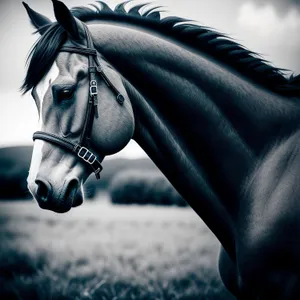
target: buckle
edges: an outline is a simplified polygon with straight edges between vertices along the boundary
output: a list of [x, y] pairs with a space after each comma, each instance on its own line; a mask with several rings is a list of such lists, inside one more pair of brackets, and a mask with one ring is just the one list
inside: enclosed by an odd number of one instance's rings
[[96, 80], [91, 80], [90, 83], [90, 96], [93, 96], [98, 94], [97, 85], [97, 84]]
[[86, 148], [85, 147], [81, 147], [78, 152], [77, 155], [86, 162], [92, 165], [96, 160], [96, 156], [90, 151]]

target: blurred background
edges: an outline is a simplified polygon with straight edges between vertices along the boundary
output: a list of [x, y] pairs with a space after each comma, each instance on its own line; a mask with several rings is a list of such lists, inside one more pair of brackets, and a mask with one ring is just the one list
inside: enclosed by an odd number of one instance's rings
[[[27, 190], [26, 182], [32, 151], [32, 134], [36, 128], [38, 117], [34, 102], [29, 95], [21, 96], [19, 90], [26, 71], [25, 62], [29, 50], [38, 37], [31, 26], [21, 1], [2, 0], [0, 4], [0, 213], [0, 299], [232, 299], [222, 285], [217, 270], [218, 242], [205, 225], [136, 143], [132, 141], [121, 152], [105, 159], [100, 182], [91, 176], [85, 185], [86, 203], [63, 216], [39, 209]], [[201, 24], [215, 28], [229, 35], [250, 49], [259, 53], [278, 67], [290, 70], [287, 75], [300, 72], [299, 52], [300, 48], [300, 0], [161, 0], [151, 2], [166, 7], [164, 15], [175, 15], [195, 20]], [[51, 1], [27, 0], [32, 8], [54, 20]], [[70, 7], [92, 3], [92, 0], [64, 0], [65, 4]], [[120, 1], [106, 0], [113, 7]], [[142, 2], [134, 0], [128, 7]]]

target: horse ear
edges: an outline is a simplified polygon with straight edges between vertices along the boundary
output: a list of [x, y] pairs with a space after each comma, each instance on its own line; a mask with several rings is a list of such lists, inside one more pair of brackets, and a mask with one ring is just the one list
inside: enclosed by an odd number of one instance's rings
[[51, 20], [43, 15], [36, 12], [32, 9], [31, 9], [27, 3], [23, 2], [22, 2], [27, 12], [32, 24], [37, 30], [40, 34], [42, 34], [47, 30], [47, 26], [45, 25], [49, 25], [52, 23]]
[[60, 1], [56, 0], [52, 0], [54, 9], [54, 13], [57, 21], [68, 33], [72, 38], [73, 39], [77, 41], [83, 40], [85, 36], [85, 31], [82, 23], [74, 17], [70, 11], [65, 4]]

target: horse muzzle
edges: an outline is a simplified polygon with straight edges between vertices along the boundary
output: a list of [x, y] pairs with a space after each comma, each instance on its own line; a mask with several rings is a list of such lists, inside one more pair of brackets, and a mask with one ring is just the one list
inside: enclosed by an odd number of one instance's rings
[[53, 211], [59, 213], [63, 213], [69, 211], [73, 207], [80, 206], [83, 202], [83, 196], [79, 181], [77, 178], [66, 179], [59, 188], [58, 184], [52, 183], [48, 180], [39, 176], [36, 179], [34, 183], [29, 183], [28, 187], [33, 196], [36, 200], [41, 208]]

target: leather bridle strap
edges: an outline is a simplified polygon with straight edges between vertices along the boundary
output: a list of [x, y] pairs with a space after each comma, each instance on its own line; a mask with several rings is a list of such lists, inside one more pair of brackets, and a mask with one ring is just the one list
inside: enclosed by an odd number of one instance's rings
[[95, 154], [93, 154], [90, 150], [85, 147], [79, 145], [79, 144], [75, 143], [57, 135], [50, 133], [39, 131], [38, 131], [33, 134], [33, 140], [38, 139], [40, 139], [57, 145], [68, 150], [76, 155], [90, 165], [94, 172], [97, 179], [100, 179], [100, 172], [101, 172], [103, 168], [100, 162], [97, 158]]
[[65, 46], [63, 47], [61, 47], [60, 52], [65, 52], [76, 53], [84, 55], [88, 55], [97, 56], [97, 51], [95, 49], [91, 48], [83, 47]]
[[115, 86], [111, 82], [104, 72], [98, 59], [98, 55], [93, 43], [91, 36], [87, 27], [83, 22], [87, 40], [87, 47], [79, 47], [69, 46], [61, 47], [60, 52], [65, 52], [76, 53], [88, 56], [89, 77], [90, 83], [89, 92], [89, 96], [84, 124], [79, 143], [73, 142], [65, 138], [52, 133], [38, 131], [33, 134], [33, 140], [38, 139], [52, 143], [68, 150], [75, 154], [80, 158], [90, 165], [94, 172], [97, 179], [100, 179], [100, 174], [102, 167], [100, 162], [95, 155], [89, 150], [91, 137], [90, 137], [92, 129], [94, 117], [98, 118], [98, 93], [96, 77], [96, 72], [100, 75], [109, 88], [113, 91], [116, 96], [118, 103], [122, 105], [125, 99]]

